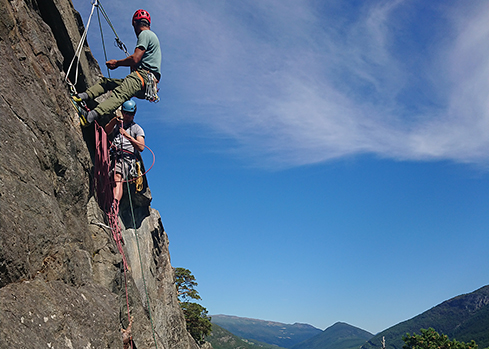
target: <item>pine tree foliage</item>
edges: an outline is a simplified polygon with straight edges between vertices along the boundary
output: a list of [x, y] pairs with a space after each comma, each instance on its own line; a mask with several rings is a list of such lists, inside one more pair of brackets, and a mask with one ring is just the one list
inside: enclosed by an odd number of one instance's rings
[[175, 268], [175, 282], [180, 303], [182, 309], [185, 317], [187, 330], [196, 341], [197, 343], [201, 344], [205, 341], [204, 337], [209, 335], [212, 330], [211, 318], [208, 314], [208, 310], [201, 305], [193, 302], [189, 302], [190, 299], [200, 300], [201, 298], [198, 292], [195, 288], [198, 284], [195, 279], [190, 270], [178, 267], [180, 268]]
[[195, 299], [200, 300], [201, 298], [195, 288], [198, 284], [195, 278], [192, 274], [190, 270], [183, 268], [179, 267], [175, 269], [175, 283], [177, 288], [178, 296], [181, 302], [187, 302], [191, 299]]
[[456, 340], [449, 340], [448, 335], [441, 335], [436, 332], [432, 327], [428, 329], [421, 329], [421, 335], [416, 334], [410, 335], [408, 332], [403, 338], [404, 343], [403, 349], [478, 349], [478, 346], [473, 339], [470, 343], [459, 342]]
[[204, 342], [204, 337], [210, 334], [212, 328], [211, 319], [208, 315], [207, 309], [199, 304], [190, 302], [182, 302], [181, 306], [184, 313], [187, 325], [187, 330], [191, 335], [199, 344]]

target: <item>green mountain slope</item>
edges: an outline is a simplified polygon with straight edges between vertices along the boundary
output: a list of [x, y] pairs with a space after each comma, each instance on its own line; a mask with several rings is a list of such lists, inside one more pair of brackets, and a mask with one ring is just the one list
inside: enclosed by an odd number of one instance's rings
[[420, 333], [420, 329], [432, 327], [439, 333], [447, 335], [450, 339], [454, 339], [464, 342], [470, 342], [473, 338], [481, 349], [489, 346], [489, 285], [481, 288], [471, 293], [458, 296], [444, 302], [421, 314], [409, 320], [405, 321], [379, 333], [363, 345], [361, 349], [378, 349], [381, 345], [382, 337], [385, 337], [386, 345], [386, 349], [401, 349], [403, 345], [402, 336], [408, 333]]
[[372, 338], [374, 335], [366, 331], [342, 322], [338, 322], [317, 335], [292, 347], [292, 349], [357, 349], [368, 340]]
[[291, 325], [275, 322], [260, 320], [223, 315], [212, 315], [212, 323], [218, 325], [239, 337], [266, 343], [278, 346], [285, 348], [289, 348], [322, 332], [321, 330], [307, 324], [302, 324], [296, 323]]
[[216, 324], [212, 324], [212, 333], [204, 339], [212, 344], [213, 349], [282, 349], [282, 348], [272, 345], [255, 341], [251, 341], [243, 339], [235, 335], [221, 327]]

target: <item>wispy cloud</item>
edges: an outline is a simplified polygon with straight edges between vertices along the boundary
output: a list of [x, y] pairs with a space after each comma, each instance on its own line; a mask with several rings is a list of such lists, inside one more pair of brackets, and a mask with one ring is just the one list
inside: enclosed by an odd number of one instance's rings
[[165, 47], [165, 72], [171, 85], [165, 87], [182, 112], [175, 116], [174, 122], [202, 123], [219, 134], [235, 139], [239, 145], [237, 151], [263, 162], [286, 166], [308, 164], [360, 153], [372, 153], [382, 157], [416, 160], [447, 159], [462, 162], [487, 163], [489, 158], [489, 46], [488, 5], [483, 3], [456, 2], [452, 7], [430, 7], [438, 16], [425, 31], [415, 22], [420, 1], [368, 1], [360, 8], [345, 8], [344, 2], [332, 3], [323, 8], [310, 6], [310, 2], [273, 0], [254, 2], [204, 2], [180, 0], [167, 2], [161, 5], [159, 30]]

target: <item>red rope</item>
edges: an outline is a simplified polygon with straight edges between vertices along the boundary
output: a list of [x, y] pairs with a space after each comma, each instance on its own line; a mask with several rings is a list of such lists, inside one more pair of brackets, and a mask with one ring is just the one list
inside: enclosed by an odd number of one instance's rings
[[[113, 196], [112, 185], [109, 174], [110, 168], [110, 160], [108, 148], [108, 139], [104, 129], [95, 121], [95, 141], [96, 147], [94, 173], [94, 184], [96, 188], [97, 198], [100, 207], [106, 212], [111, 230], [118, 249], [122, 257], [125, 286], [126, 302], [127, 308], [128, 320], [130, 323], [130, 309], [127, 282], [127, 276], [128, 264], [122, 246], [123, 240], [118, 220], [119, 206], [115, 201]], [[131, 339], [131, 348], [133, 347], [133, 343]]]
[[119, 208], [113, 197], [112, 182], [109, 175], [110, 165], [110, 161], [108, 149], [108, 141], [107, 136], [103, 128], [95, 121], [95, 140], [96, 146], [94, 175], [97, 198], [100, 206], [107, 215], [110, 227], [112, 231], [113, 237], [119, 251], [121, 253], [125, 269], [129, 269], [126, 258], [122, 248], [123, 240], [120, 227], [118, 223], [118, 218]]
[[[110, 162], [108, 149], [109, 149], [115, 146], [109, 141], [104, 129], [95, 121], [95, 131], [97, 154], [100, 146], [102, 154], [104, 157], [103, 161], [105, 164], [100, 164], [99, 167], [105, 167], [106, 164], [108, 168], [107, 172], [107, 176], [103, 176], [100, 190], [101, 190], [100, 195], [106, 199], [109, 199], [108, 195], [103, 194], [107, 188], [112, 186], [110, 185], [115, 183], [115, 181], [110, 179], [110, 176], [108, 175], [110, 168]], [[121, 183], [131, 183], [144, 176], [152, 169], [155, 163], [155, 153], [145, 144], [142, 146], [149, 150], [153, 158], [151, 165], [145, 172], [138, 176], [131, 179], [122, 179]], [[113, 197], [111, 197], [109, 201], [105, 203], [104, 210], [106, 213], [110, 209], [109, 202], [112, 206]], [[124, 153], [135, 155], [127, 150], [121, 149]], [[97, 155], [95, 158], [95, 170], [97, 171]], [[97, 186], [97, 195], [99, 194], [98, 190], [99, 188]], [[125, 135], [124, 137], [129, 140]], [[97, 173], [95, 175], [97, 178]]]
[[[108, 139], [107, 135], [104, 129], [95, 120], [95, 142], [96, 148], [95, 155], [94, 178], [94, 183], [96, 190], [98, 204], [107, 215], [109, 226], [111, 230], [118, 249], [122, 257], [125, 286], [126, 300], [128, 319], [130, 322], [130, 309], [129, 302], [126, 270], [129, 270], [127, 261], [122, 246], [124, 243], [119, 223], [119, 206], [113, 195], [113, 186], [115, 182], [110, 177], [110, 162], [109, 149], [112, 145]], [[151, 153], [153, 158], [152, 165], [144, 173], [137, 177], [129, 180], [122, 180], [122, 182], [132, 182], [145, 175], [151, 170], [155, 163], [155, 154], [148, 146], [144, 145]], [[131, 339], [131, 348], [133, 348], [133, 342]]]
[[[109, 174], [110, 170], [110, 165], [109, 146], [110, 142], [104, 129], [95, 120], [95, 139], [96, 149], [95, 153], [94, 184], [96, 188], [97, 199], [100, 206], [108, 216], [109, 224], [112, 231], [114, 240], [123, 259], [124, 267], [128, 270], [128, 265], [122, 246], [124, 242], [122, 237], [121, 230], [118, 223], [118, 218], [119, 208], [118, 203], [114, 200], [112, 187], [114, 183]], [[154, 152], [148, 147], [144, 145], [153, 155], [153, 162], [149, 169], [139, 176], [130, 180], [123, 180], [123, 182], [131, 182], [145, 175], [154, 166], [155, 160]]]
[[113, 193], [109, 175], [110, 165], [108, 150], [108, 141], [107, 136], [103, 128], [95, 121], [95, 146], [96, 148], [94, 170], [94, 184], [96, 189], [97, 199], [101, 208], [105, 213], [109, 212], [113, 201]]
[[[155, 155], [153, 151], [149, 147], [144, 144], [142, 144], [143, 146], [151, 152], [152, 156], [152, 163], [150, 167], [145, 172], [140, 175], [129, 180], [124, 180], [124, 179], [120, 182], [124, 183], [128, 182], [129, 183], [136, 181], [137, 179], [146, 175], [153, 167], [155, 163]], [[122, 149], [122, 152], [129, 154], [134, 155], [133, 153], [127, 150]], [[109, 140], [110, 146], [110, 148], [114, 146], [113, 145]], [[130, 139], [124, 135], [123, 136], [128, 140]], [[141, 143], [138, 142], [138, 144], [141, 144]]]

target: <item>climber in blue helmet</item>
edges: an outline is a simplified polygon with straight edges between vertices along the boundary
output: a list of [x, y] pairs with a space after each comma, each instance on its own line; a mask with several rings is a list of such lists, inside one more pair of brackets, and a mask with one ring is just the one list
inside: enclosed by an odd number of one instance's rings
[[114, 199], [114, 203], [118, 206], [123, 194], [123, 189], [122, 184], [123, 180], [128, 180], [137, 177], [137, 173], [135, 169], [135, 164], [138, 159], [138, 154], [144, 150], [145, 146], [145, 134], [143, 128], [134, 122], [134, 118], [137, 108], [135, 101], [129, 100], [122, 104], [122, 117], [117, 116], [111, 119], [105, 127], [105, 131], [112, 138], [111, 155], [111, 169], [114, 175], [114, 187], [113, 191]]

